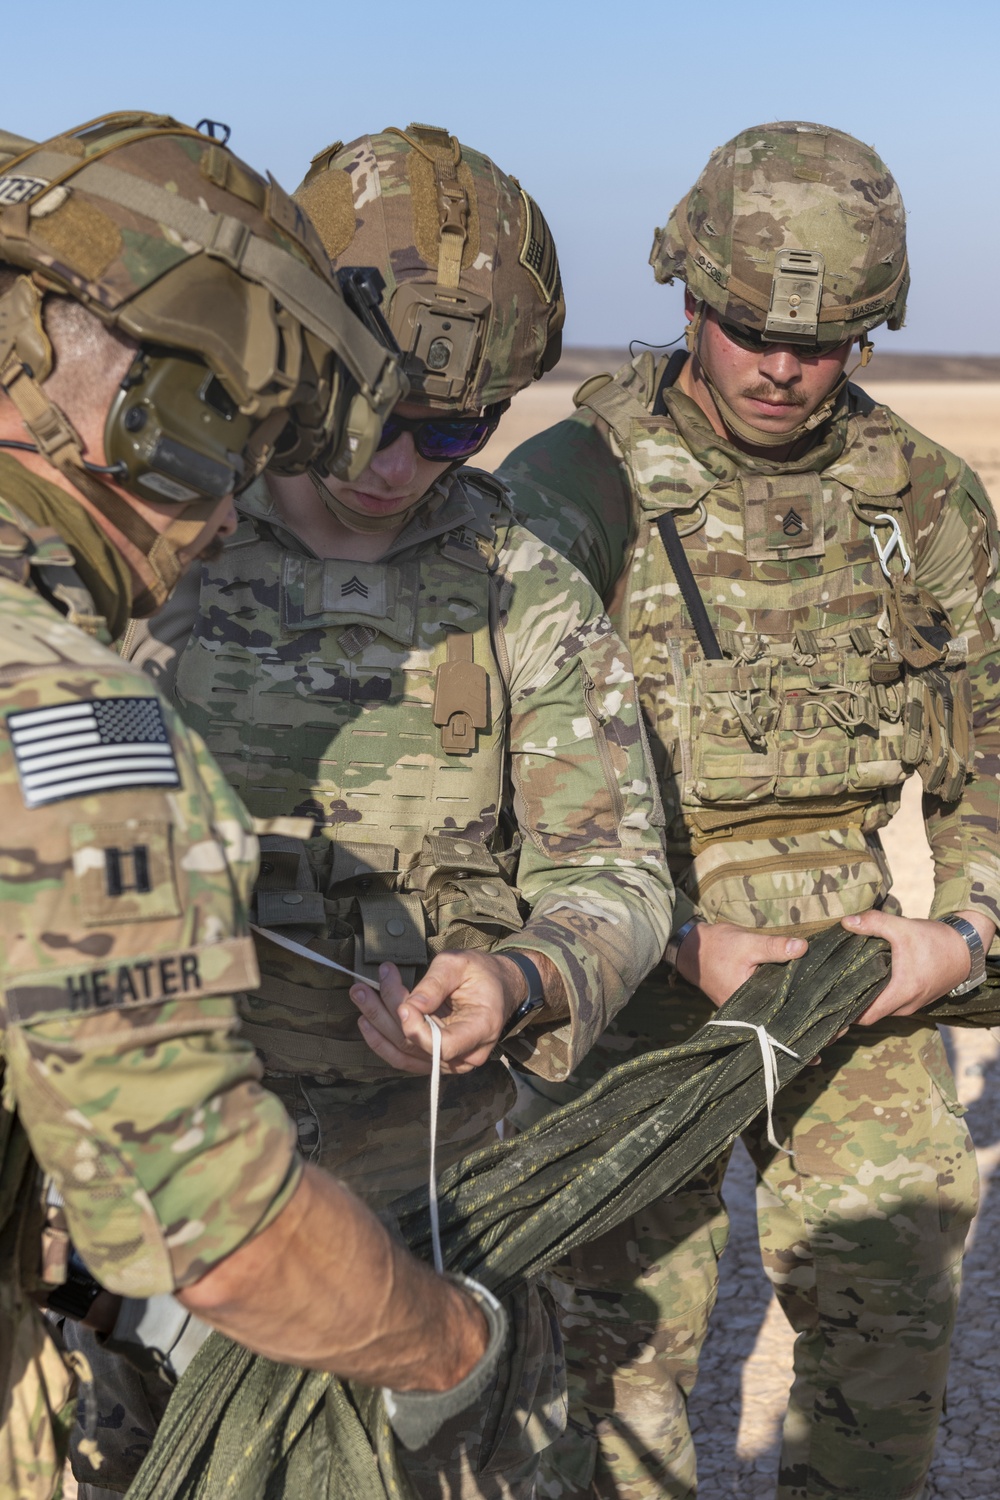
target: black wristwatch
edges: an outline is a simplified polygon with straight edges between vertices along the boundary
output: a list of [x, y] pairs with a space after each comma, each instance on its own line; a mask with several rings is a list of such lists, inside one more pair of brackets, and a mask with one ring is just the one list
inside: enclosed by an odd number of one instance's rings
[[535, 964], [521, 952], [502, 950], [496, 955], [509, 960], [520, 969], [528, 984], [528, 995], [517, 1007], [501, 1032], [499, 1040], [504, 1040], [526, 1018], [545, 1004], [544, 986], [539, 972]]

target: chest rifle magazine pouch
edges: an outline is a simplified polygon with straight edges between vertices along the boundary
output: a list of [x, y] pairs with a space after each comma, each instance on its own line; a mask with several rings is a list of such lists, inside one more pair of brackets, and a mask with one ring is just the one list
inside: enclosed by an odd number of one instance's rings
[[260, 838], [261, 858], [260, 869], [254, 895], [256, 921], [263, 928], [277, 927], [299, 929], [299, 938], [307, 940], [325, 925], [325, 913], [322, 895], [317, 891], [303, 840], [277, 835], [265, 835]]

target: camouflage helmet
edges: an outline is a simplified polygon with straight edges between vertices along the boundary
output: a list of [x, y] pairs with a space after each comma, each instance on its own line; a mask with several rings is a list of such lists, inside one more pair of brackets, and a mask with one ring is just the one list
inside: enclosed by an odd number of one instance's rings
[[[67, 294], [150, 351], [191, 356], [204, 376], [205, 366], [215, 378], [214, 399], [202, 400], [197, 415], [206, 443], [216, 428], [218, 442], [184, 473], [176, 435], [164, 434], [158, 461], [148, 431], [121, 438], [119, 460], [129, 471], [126, 487], [156, 499], [197, 500], [243, 484], [275, 451], [288, 467], [360, 473], [377, 443], [383, 417], [405, 388], [397, 363], [347, 308], [331, 273], [327, 254], [304, 214], [271, 177], [261, 178], [213, 137], [165, 116], [130, 112], [106, 116], [38, 145], [0, 134], [0, 261], [25, 272], [15, 301], [0, 308], [0, 365], [19, 352], [42, 382], [51, 360], [32, 292]], [[175, 404], [194, 416], [192, 390], [179, 390]], [[168, 395], [161, 366], [151, 377], [162, 401]]]
[[650, 258], [658, 282], [684, 281], [695, 298], [709, 305], [725, 320], [757, 332], [767, 341], [838, 345], [886, 321], [891, 330], [903, 326], [909, 281], [903, 203], [894, 179], [875, 151], [851, 136], [825, 126], [801, 122], [782, 122], [749, 128], [715, 151], [695, 185], [674, 209], [665, 228], [656, 230]]
[[327, 147], [314, 158], [309, 172], [294, 196], [311, 217], [335, 266], [374, 266], [384, 281], [380, 307], [401, 349], [411, 395], [422, 404], [449, 411], [477, 411], [507, 400], [555, 365], [559, 357], [565, 310], [555, 246], [542, 212], [516, 180], [439, 128], [411, 123], [406, 132], [392, 126], [378, 134]]

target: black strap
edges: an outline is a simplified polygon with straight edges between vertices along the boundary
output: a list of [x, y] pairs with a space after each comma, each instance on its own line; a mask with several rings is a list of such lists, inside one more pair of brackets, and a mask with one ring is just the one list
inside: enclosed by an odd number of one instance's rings
[[675, 383], [681, 371], [689, 356], [686, 350], [675, 350], [671, 355], [664, 369], [663, 374], [657, 388], [651, 410], [651, 415], [655, 417], [666, 416], [667, 410], [664, 395], [665, 391]]
[[[673, 513], [669, 512], [658, 518], [656, 524], [704, 655], [708, 660], [722, 660], [723, 655], [704, 603], [686, 556]], [[678, 350], [671, 355], [657, 388], [651, 410], [653, 416], [666, 416], [665, 390], [675, 382], [688, 356], [684, 350]]]
[[[686, 556], [672, 512], [657, 518], [657, 526], [694, 628], [706, 659], [713, 660], [723, 659], [723, 654]], [[688, 356], [684, 350], [677, 350], [670, 357], [657, 388], [651, 410], [652, 416], [664, 416], [667, 412], [664, 393], [676, 380]]]
[[673, 513], [669, 512], [657, 518], [656, 524], [704, 655], [709, 660], [723, 660], [723, 654], [684, 550]]

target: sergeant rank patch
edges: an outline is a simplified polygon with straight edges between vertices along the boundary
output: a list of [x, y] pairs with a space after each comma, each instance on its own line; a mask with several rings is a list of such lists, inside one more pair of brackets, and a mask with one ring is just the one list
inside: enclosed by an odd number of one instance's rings
[[10, 713], [7, 722], [25, 804], [29, 809], [57, 801], [111, 790], [144, 786], [179, 787], [179, 773], [158, 699], [146, 697], [116, 697], [67, 703], [56, 707]]

